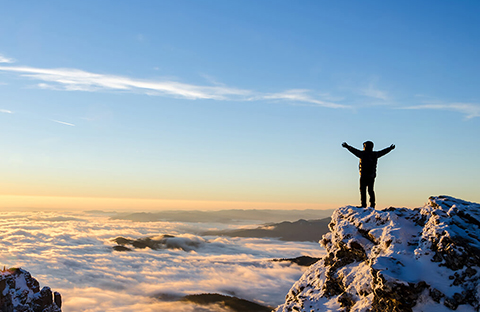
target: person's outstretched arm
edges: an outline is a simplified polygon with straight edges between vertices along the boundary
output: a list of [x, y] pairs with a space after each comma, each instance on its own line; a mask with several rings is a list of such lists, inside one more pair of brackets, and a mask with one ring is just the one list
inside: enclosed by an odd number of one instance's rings
[[394, 149], [395, 149], [395, 145], [393, 143], [391, 146], [386, 148], [382, 150], [377, 152], [377, 156], [380, 157], [381, 157], [385, 155]]
[[351, 153], [360, 158], [361, 156], [362, 151], [361, 153], [361, 151], [349, 145], [345, 142], [343, 142], [342, 145], [342, 147], [347, 148]]

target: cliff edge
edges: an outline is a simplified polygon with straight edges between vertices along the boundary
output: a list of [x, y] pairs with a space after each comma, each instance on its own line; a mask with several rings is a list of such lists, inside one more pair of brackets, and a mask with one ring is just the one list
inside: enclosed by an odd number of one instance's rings
[[27, 312], [61, 312], [61, 296], [58, 292], [52, 293], [51, 289], [46, 286], [41, 289], [37, 280], [31, 276], [29, 272], [19, 268], [11, 268], [11, 269], [0, 271], [0, 312], [14, 312], [18, 311]]
[[371, 208], [343, 207], [336, 210], [329, 225], [331, 232], [323, 236], [320, 244], [326, 248], [327, 256], [311, 266], [293, 286], [287, 295], [285, 303], [279, 306], [275, 311], [280, 312], [294, 311], [395, 312], [443, 312], [455, 310], [465, 312], [480, 310], [480, 205], [447, 196], [429, 197], [429, 201], [424, 207], [415, 209], [397, 208], [389, 208], [381, 211]]

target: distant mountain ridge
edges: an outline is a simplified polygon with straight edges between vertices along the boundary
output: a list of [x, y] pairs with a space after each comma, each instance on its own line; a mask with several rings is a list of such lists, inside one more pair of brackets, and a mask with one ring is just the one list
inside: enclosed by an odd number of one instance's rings
[[300, 219], [316, 219], [329, 217], [333, 213], [333, 209], [327, 210], [314, 210], [310, 209], [304, 210], [262, 210], [250, 209], [246, 210], [238, 209], [230, 210], [208, 211], [199, 211], [195, 210], [187, 211], [164, 211], [160, 212], [120, 213], [110, 219], [130, 220], [140, 222], [165, 221], [190, 222], [207, 222], [230, 223], [237, 223], [243, 221], [271, 222], [292, 221]]
[[232, 296], [228, 296], [220, 294], [214, 293], [208, 293], [202, 294], [188, 295], [182, 298], [182, 301], [185, 301], [203, 305], [219, 304], [224, 307], [233, 312], [268, 312], [272, 311], [272, 308], [267, 306], [261, 305], [254, 302], [242, 299]]
[[[257, 228], [251, 229], [224, 230], [216, 231], [208, 231], [200, 234], [204, 236], [219, 236], [242, 237], [269, 238], [276, 238], [286, 241], [313, 241], [317, 242], [321, 237], [329, 231], [328, 227], [331, 217], [319, 220], [300, 220], [293, 222], [286, 221], [279, 223], [267, 224]], [[111, 247], [115, 251], [133, 251], [128, 246], [139, 249], [149, 248], [153, 250], [172, 249], [180, 249], [186, 251], [196, 250], [209, 242], [207, 240], [199, 236], [190, 235], [178, 237], [171, 235], [164, 235], [137, 238], [135, 239], [122, 237], [118, 237], [112, 240], [118, 245]], [[284, 259], [294, 261], [292, 259]]]
[[204, 235], [209, 235], [228, 236], [235, 237], [278, 238], [285, 241], [317, 241], [321, 239], [321, 237], [329, 231], [328, 226], [332, 218], [325, 218], [318, 220], [303, 220], [303, 219], [293, 222], [286, 221], [279, 223], [271, 224], [267, 224], [254, 229], [220, 230], [222, 231], [208, 231], [202, 234]]
[[337, 209], [332, 216], [330, 227], [331, 231], [322, 238], [321, 245], [325, 247], [327, 254], [324, 258], [312, 265], [292, 287], [286, 297], [285, 303], [276, 308], [275, 312], [302, 312], [325, 311], [360, 312], [425, 312], [459, 310], [463, 312], [476, 312], [480, 310], [480, 205], [447, 196], [429, 197], [429, 202], [422, 208], [410, 209], [393, 207], [379, 211], [372, 208], [361, 208], [348, 206]]
[[185, 295], [170, 293], [161, 293], [153, 296], [156, 299], [161, 301], [176, 302], [188, 302], [193, 303], [199, 306], [204, 306], [206, 309], [198, 308], [194, 310], [199, 312], [218, 311], [218, 307], [220, 307], [221, 311], [227, 312], [270, 312], [274, 308], [251, 301], [239, 298], [235, 296], [227, 295], [216, 293], [205, 293]]

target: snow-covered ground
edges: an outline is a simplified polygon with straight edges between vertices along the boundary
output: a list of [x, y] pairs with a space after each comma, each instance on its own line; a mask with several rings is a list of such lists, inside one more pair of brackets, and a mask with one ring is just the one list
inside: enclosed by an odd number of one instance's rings
[[40, 289], [38, 281], [32, 277], [30, 273], [22, 269], [4, 269], [0, 271], [0, 311], [15, 311], [32, 312], [36, 311], [61, 312], [61, 295], [57, 292], [53, 292], [47, 285]]
[[285, 304], [279, 307], [276, 311], [349, 311], [353, 312], [380, 311], [402, 311], [425, 312], [455, 311], [470, 312], [478, 311], [480, 299], [480, 205], [446, 196], [431, 197], [428, 204], [419, 209], [391, 208], [381, 211], [370, 208], [360, 208], [348, 206], [337, 209], [332, 216], [331, 232], [325, 235], [321, 243], [326, 248], [327, 256], [312, 266], [294, 285], [288, 293]]

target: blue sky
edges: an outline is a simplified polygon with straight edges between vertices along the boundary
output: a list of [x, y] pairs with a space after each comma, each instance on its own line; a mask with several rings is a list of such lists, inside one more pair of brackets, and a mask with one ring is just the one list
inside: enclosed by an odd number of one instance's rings
[[195, 201], [245, 202], [245, 208], [263, 207], [259, 203], [291, 204], [300, 208], [330, 208], [358, 202], [358, 160], [340, 146], [343, 141], [360, 148], [363, 141], [373, 140], [377, 150], [396, 143], [397, 149], [380, 160], [376, 187], [379, 206], [421, 206], [430, 195], [446, 194], [480, 202], [478, 190], [480, 144], [479, 41], [478, 1], [421, 1], [388, 2], [375, 1], [145, 1], [141, 2], [117, 1], [44, 1], [3, 2], [0, 21], [0, 188], [2, 196], [18, 196], [15, 203], [2, 204], [22, 206], [22, 196], [188, 200], [194, 209]]

